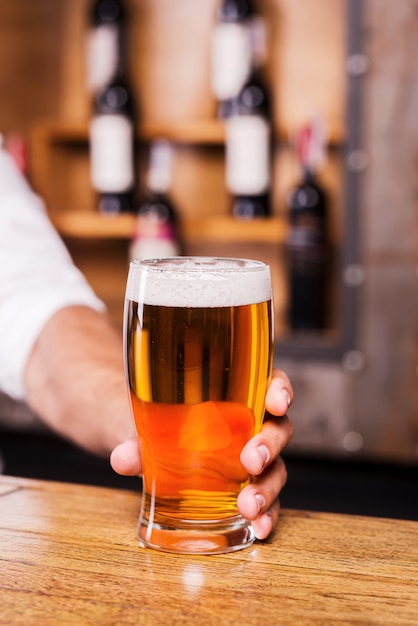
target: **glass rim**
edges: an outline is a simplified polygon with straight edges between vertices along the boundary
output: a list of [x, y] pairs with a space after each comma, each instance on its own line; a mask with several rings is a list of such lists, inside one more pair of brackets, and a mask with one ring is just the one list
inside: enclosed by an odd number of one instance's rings
[[255, 259], [240, 257], [214, 256], [189, 255], [183, 256], [161, 257], [142, 259], [134, 259], [130, 261], [130, 268], [137, 269], [141, 269], [158, 272], [178, 272], [185, 271], [193, 273], [210, 272], [236, 272], [237, 270], [254, 271], [269, 269], [270, 265], [263, 261]]

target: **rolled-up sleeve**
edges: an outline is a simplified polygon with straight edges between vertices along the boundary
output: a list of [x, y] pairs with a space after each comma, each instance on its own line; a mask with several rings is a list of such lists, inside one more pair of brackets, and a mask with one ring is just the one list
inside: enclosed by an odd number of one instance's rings
[[15, 399], [23, 400], [25, 396], [23, 379], [26, 364], [34, 344], [46, 323], [54, 313], [67, 306], [76, 305], [85, 305], [100, 311], [105, 309], [105, 305], [95, 294], [81, 273], [74, 265], [66, 247], [49, 220], [42, 202], [20, 175], [7, 153], [0, 149], [0, 389]]

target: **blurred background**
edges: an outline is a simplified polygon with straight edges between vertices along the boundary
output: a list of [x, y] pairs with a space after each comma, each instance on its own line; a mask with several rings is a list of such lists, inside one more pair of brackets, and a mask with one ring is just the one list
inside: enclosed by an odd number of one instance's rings
[[[43, 196], [49, 214], [78, 265], [108, 306], [114, 322], [121, 327], [124, 290], [129, 258], [150, 249], [156, 257], [168, 242], [180, 253], [255, 257], [271, 263], [275, 294], [275, 364], [289, 374], [297, 397], [290, 411], [296, 434], [285, 455], [290, 477], [281, 502], [287, 506], [417, 518], [418, 458], [417, 186], [418, 156], [418, 0], [255, 0], [251, 2], [208, 0], [120, 0], [120, 14], [89, 0], [0, 0], [0, 128], [4, 144], [38, 193]], [[108, 466], [46, 433], [26, 408], [2, 396], [0, 446], [4, 473], [124, 486], [131, 482], [113, 475]], [[97, 173], [104, 163], [94, 163], [94, 142], [106, 141], [96, 128], [110, 115], [128, 122], [119, 150], [134, 172], [125, 186], [107, 187]], [[109, 24], [118, 33], [117, 68], [106, 86], [91, 85], [95, 53], [112, 65], [105, 52]], [[245, 166], [254, 174], [253, 188], [245, 188]], [[228, 94], [228, 71], [235, 79], [236, 93]], [[10, 426], [18, 418], [20, 430]]]

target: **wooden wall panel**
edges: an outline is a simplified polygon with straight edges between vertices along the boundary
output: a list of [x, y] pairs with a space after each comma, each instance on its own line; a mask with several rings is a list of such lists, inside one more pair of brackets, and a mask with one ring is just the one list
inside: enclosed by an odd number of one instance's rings
[[346, 83], [345, 64], [347, 35], [346, 0], [269, 0], [264, 3], [260, 0], [259, 5], [264, 8], [270, 27], [270, 56], [268, 70], [269, 81], [274, 86], [275, 116], [279, 126], [286, 131], [293, 130], [314, 113], [322, 113], [327, 120], [330, 135], [334, 140], [345, 136], [345, 113]]
[[5, 133], [15, 131], [27, 133], [31, 126], [40, 118], [55, 116], [59, 114], [61, 56], [63, 52], [61, 46], [63, 27], [62, 13], [63, 3], [49, 0], [16, 0], [10, 1], [0, 0], [0, 132]]

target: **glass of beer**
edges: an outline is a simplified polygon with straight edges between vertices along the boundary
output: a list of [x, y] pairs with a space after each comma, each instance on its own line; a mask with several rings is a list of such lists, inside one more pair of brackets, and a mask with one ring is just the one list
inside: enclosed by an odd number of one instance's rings
[[269, 266], [257, 260], [202, 257], [174, 257], [166, 259], [138, 260], [131, 262], [127, 282], [124, 318], [124, 355], [132, 411], [139, 440], [143, 470], [143, 490], [138, 532], [140, 545], [178, 553], [208, 554], [234, 551], [250, 545], [255, 540], [251, 524], [240, 515], [237, 508], [237, 496], [250, 479], [240, 461], [240, 454], [245, 444], [260, 429], [264, 416], [266, 391], [271, 378], [273, 355], [273, 313], [271, 280]]

